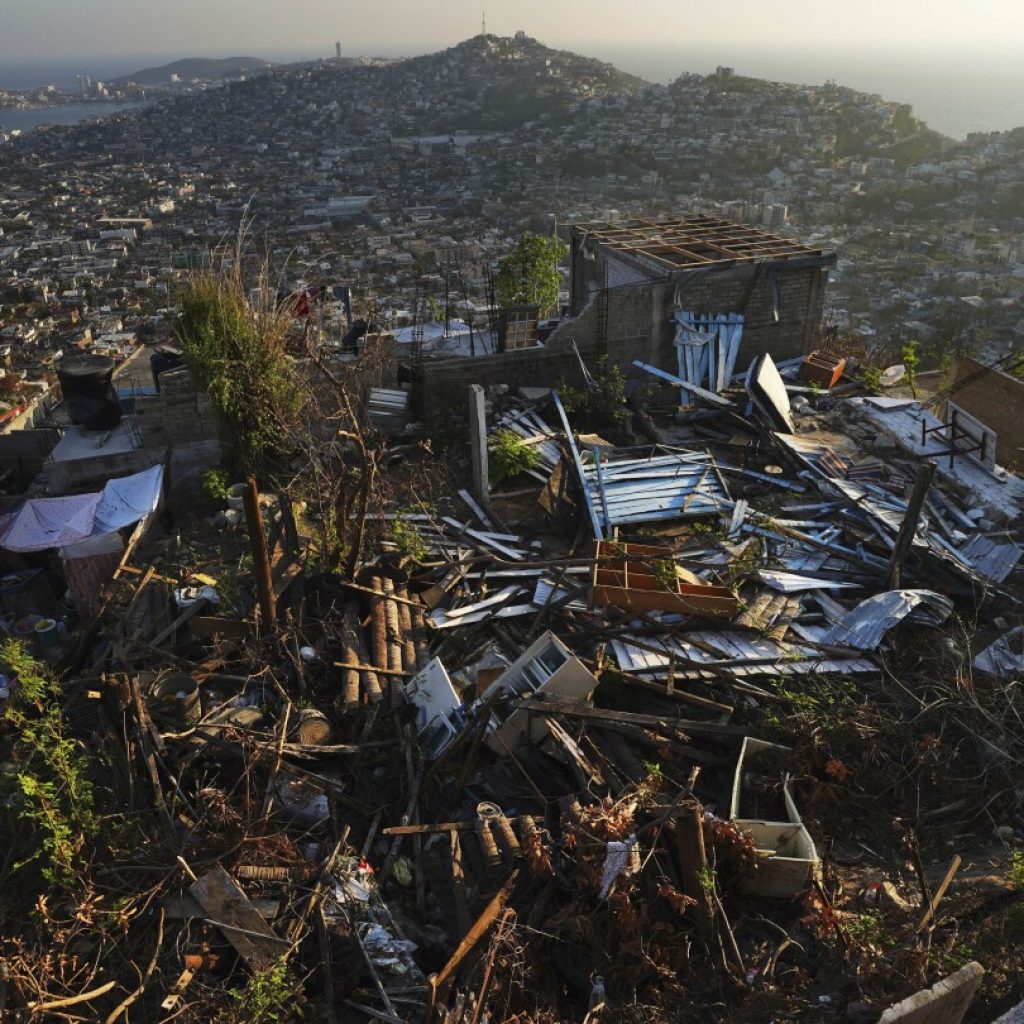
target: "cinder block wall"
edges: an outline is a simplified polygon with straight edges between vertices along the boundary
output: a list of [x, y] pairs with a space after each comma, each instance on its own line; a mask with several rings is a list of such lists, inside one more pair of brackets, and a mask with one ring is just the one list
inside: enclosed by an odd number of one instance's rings
[[195, 386], [189, 372], [183, 368], [160, 374], [160, 391], [158, 395], [137, 397], [135, 401], [135, 415], [144, 448], [157, 448], [219, 439], [220, 424], [209, 397]]
[[[768, 350], [777, 361], [797, 357], [811, 349], [822, 316], [827, 282], [827, 268], [817, 266], [777, 267], [776, 275], [779, 291], [779, 320], [774, 319], [772, 291], [765, 273], [754, 282], [755, 267], [744, 265], [722, 269], [683, 274], [672, 280], [623, 285], [595, 293], [584, 315], [605, 303], [605, 334], [608, 357], [634, 376], [643, 374], [629, 366], [635, 358], [674, 372], [676, 368], [675, 327], [671, 317], [677, 307], [701, 314], [743, 313], [746, 321], [736, 370], [744, 369], [756, 355]], [[598, 333], [585, 346], [604, 350], [600, 343], [600, 316], [592, 316], [586, 325]], [[577, 320], [560, 328], [556, 335], [575, 331], [579, 343], [585, 327]]]
[[485, 357], [438, 360], [423, 363], [423, 405], [464, 404], [468, 384], [557, 387], [563, 379], [577, 386], [583, 381], [572, 342], [591, 369], [601, 356], [622, 367], [627, 377], [648, 378], [645, 373], [631, 366], [634, 358], [676, 373], [675, 325], [670, 318], [676, 306], [701, 313], [735, 313], [744, 302], [746, 322], [736, 368], [739, 373], [760, 353], [768, 350], [777, 361], [797, 357], [810, 350], [822, 316], [828, 269], [814, 265], [777, 270], [780, 319], [774, 321], [772, 293], [764, 273], [751, 290], [754, 267], [744, 266], [684, 275], [677, 280], [633, 284], [597, 291], [576, 318], [559, 326], [543, 347], [516, 350]]

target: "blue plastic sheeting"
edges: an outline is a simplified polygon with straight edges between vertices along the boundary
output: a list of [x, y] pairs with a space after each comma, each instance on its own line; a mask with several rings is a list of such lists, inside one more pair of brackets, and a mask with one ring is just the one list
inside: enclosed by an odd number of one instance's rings
[[[675, 343], [677, 350], [679, 377], [686, 382], [716, 394], [729, 384], [734, 371], [742, 336], [744, 317], [738, 314], [716, 314], [705, 316], [686, 311], [679, 311], [674, 315], [677, 324]], [[689, 394], [683, 388], [684, 401], [690, 402]]]

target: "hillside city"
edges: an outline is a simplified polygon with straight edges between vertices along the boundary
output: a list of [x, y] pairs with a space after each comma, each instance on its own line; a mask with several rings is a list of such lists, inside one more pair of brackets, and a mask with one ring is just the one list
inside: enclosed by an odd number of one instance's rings
[[659, 85], [529, 37], [489, 35], [483, 32], [444, 51], [406, 59], [346, 57], [279, 65], [254, 58], [186, 59], [74, 88], [0, 89], [0, 1021], [383, 1024], [1020, 1024], [1024, 1019], [1024, 687], [1024, 128], [953, 140], [924, 124], [907, 104], [828, 81], [818, 87], [763, 81], [726, 66]]
[[[1024, 130], [973, 136], [959, 144], [930, 130], [904, 105], [832, 84], [808, 87], [749, 80], [724, 67], [713, 77], [684, 75], [668, 86], [652, 86], [603, 64], [547, 48], [520, 33], [514, 40], [482, 35], [439, 54], [393, 63], [330, 61], [219, 82], [169, 80], [165, 99], [94, 123], [0, 135], [0, 335], [15, 368], [37, 378], [56, 354], [75, 348], [127, 354], [141, 334], [155, 329], [179, 282], [235, 236], [243, 218], [286, 269], [288, 286], [348, 284], [357, 303], [385, 325], [403, 328], [447, 301], [449, 317], [482, 324], [490, 317], [489, 271], [521, 231], [556, 232], [570, 221], [707, 213], [771, 229], [837, 251], [826, 321], [870, 349], [893, 353], [912, 337], [936, 360], [955, 348], [1002, 355], [1024, 336], [1020, 302], [1024, 270]], [[326, 309], [325, 331], [340, 331], [340, 306]]]

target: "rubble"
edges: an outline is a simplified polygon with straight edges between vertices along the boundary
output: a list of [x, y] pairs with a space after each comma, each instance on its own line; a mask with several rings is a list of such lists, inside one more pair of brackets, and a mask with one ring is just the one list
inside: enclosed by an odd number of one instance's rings
[[[960, 856], [944, 877], [922, 864], [917, 838], [954, 814], [965, 827], [979, 802], [1015, 842], [1022, 816], [1013, 778], [1024, 735], [993, 712], [1012, 697], [980, 675], [972, 680], [962, 627], [968, 616], [1017, 615], [1015, 542], [989, 542], [957, 495], [937, 483], [915, 512], [906, 466], [856, 458], [820, 418], [791, 435], [776, 432], [789, 414], [784, 379], [765, 358], [735, 387], [728, 341], [723, 372], [692, 360], [684, 383], [694, 402], [663, 442], [640, 449], [577, 431], [560, 397], [505, 400], [490, 429], [511, 431], [539, 457], [485, 500], [454, 485], [441, 506], [371, 505], [361, 567], [351, 580], [317, 566], [310, 523], [284, 495], [242, 486], [245, 526], [199, 527], [192, 542], [139, 529], [129, 517], [114, 524], [130, 536], [92, 615], [62, 621], [68, 635], [47, 646], [59, 606], [44, 594], [5, 621], [61, 673], [67, 723], [125, 805], [124, 836], [112, 861], [91, 866], [94, 900], [132, 908], [113, 944], [153, 956], [150, 970], [67, 973], [41, 987], [27, 949], [10, 962], [6, 1004], [21, 1018], [78, 997], [102, 1017], [128, 999], [140, 1014], [189, 1007], [197, 1020], [242, 1010], [249, 977], [268, 986], [282, 963], [292, 1001], [278, 1019], [477, 1022], [715, 1019], [773, 1020], [798, 1011], [809, 1019], [866, 1019], [932, 980], [947, 963], [929, 953], [966, 910], [949, 906]], [[973, 660], [978, 670], [1009, 679], [1020, 669], [1018, 625]], [[865, 884], [848, 871], [866, 852], [881, 882], [870, 914], [859, 901]], [[129, 500], [129, 482], [107, 485], [151, 527], [161, 506]], [[949, 792], [942, 783], [944, 758], [966, 779], [982, 760], [982, 774]], [[106, 499], [96, 496], [77, 532], [87, 536]], [[12, 665], [0, 701], [14, 700], [20, 669]], [[910, 869], [904, 898], [893, 882], [910, 856]], [[717, 401], [704, 401], [698, 379], [715, 384]], [[763, 422], [744, 415], [748, 391]], [[887, 585], [898, 555], [901, 584]], [[884, 961], [880, 934], [897, 950]]]

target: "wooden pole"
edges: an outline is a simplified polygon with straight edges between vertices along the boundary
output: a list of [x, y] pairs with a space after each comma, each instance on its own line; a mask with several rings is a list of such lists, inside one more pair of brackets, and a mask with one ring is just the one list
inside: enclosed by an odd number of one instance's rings
[[917, 474], [906, 512], [891, 557], [886, 583], [886, 590], [899, 589], [901, 584], [902, 571], [911, 548], [924, 502], [936, 470], [935, 464], [923, 461], [918, 467]]
[[264, 629], [272, 631], [275, 623], [275, 602], [269, 553], [267, 547], [259, 504], [259, 494], [255, 478], [250, 476], [247, 481], [248, 487], [244, 496], [245, 513], [252, 552], [255, 577], [260, 609], [261, 624]]
[[676, 819], [676, 838], [681, 880], [684, 894], [695, 900], [697, 905], [694, 909], [698, 929], [704, 941], [710, 946], [713, 939], [713, 908], [708, 890], [708, 868], [703, 833], [703, 812], [700, 803], [689, 802], [680, 809]]

